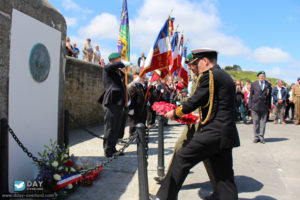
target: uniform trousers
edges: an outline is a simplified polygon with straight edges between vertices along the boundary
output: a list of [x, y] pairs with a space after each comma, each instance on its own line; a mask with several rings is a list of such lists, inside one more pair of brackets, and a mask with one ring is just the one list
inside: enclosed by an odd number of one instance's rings
[[122, 115], [120, 119], [120, 131], [118, 137], [119, 139], [123, 139], [125, 132], [125, 128], [128, 116], [128, 109], [126, 108], [124, 108], [122, 113], [120, 114]]
[[[177, 140], [174, 148], [174, 152], [169, 166], [168, 169], [170, 168], [171, 164], [172, 161], [174, 157], [182, 148], [188, 144], [193, 137], [195, 133], [198, 128], [198, 124], [196, 125], [192, 124], [194, 125], [186, 125], [185, 128], [180, 136]], [[209, 159], [203, 160], [203, 162], [204, 165], [210, 180], [210, 182], [213, 188], [214, 192], [216, 192], [217, 191], [216, 182]]]
[[267, 120], [268, 111], [256, 111], [252, 110], [252, 117], [254, 129], [254, 137], [255, 139], [264, 138], [266, 122]]
[[218, 195], [220, 200], [238, 200], [237, 189], [234, 180], [233, 164], [232, 157], [232, 148], [226, 149], [220, 149], [220, 137], [216, 137], [214, 138], [210, 137], [207, 140], [206, 133], [202, 134], [196, 133], [196, 134], [187, 145], [182, 148], [174, 157], [168, 172], [158, 192], [157, 193], [157, 197], [161, 200], [175, 200], [181, 187], [191, 168], [201, 161], [209, 158], [216, 182]]
[[115, 146], [118, 140], [118, 136], [120, 135], [121, 121], [122, 115], [124, 111], [123, 110], [123, 106], [115, 105], [106, 105], [108, 106], [103, 106], [104, 112], [104, 136], [103, 145], [105, 153], [109, 155], [110, 154], [114, 153], [116, 150]]
[[147, 124], [149, 125], [153, 125], [155, 124], [156, 112], [157, 111], [153, 111], [151, 107], [152, 106], [147, 106]]

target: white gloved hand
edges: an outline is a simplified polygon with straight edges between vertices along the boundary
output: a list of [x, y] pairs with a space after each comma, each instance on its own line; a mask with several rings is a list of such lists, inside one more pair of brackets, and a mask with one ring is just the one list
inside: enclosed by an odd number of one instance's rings
[[130, 64], [130, 62], [123, 60], [122, 59], [122, 63], [126, 66], [124, 67], [128, 67]]
[[135, 83], [141, 82], [140, 81], [141, 78], [140, 77], [136, 77], [134, 80]]

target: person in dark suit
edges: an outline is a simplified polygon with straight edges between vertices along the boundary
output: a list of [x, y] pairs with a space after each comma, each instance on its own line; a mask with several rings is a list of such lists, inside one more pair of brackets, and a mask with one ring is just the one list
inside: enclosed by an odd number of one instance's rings
[[268, 112], [271, 108], [271, 100], [272, 88], [271, 84], [267, 81], [265, 79], [266, 76], [264, 71], [260, 71], [257, 75], [259, 80], [252, 83], [251, 89], [250, 92], [249, 105], [249, 109], [251, 110], [254, 128], [254, 138], [253, 142], [256, 143], [260, 141], [261, 143], [265, 143], [264, 138], [265, 131], [265, 127], [267, 119]]
[[[146, 124], [147, 112], [147, 101], [145, 97], [147, 90], [147, 86], [145, 83], [145, 76], [146, 78], [145, 74], [144, 76], [140, 78], [139, 82], [134, 82], [134, 87], [130, 92], [130, 101], [128, 117], [129, 131], [130, 136], [132, 136], [136, 130], [136, 126], [139, 122], [140, 123]], [[134, 79], [138, 78], [138, 74], [139, 73], [135, 74]]]
[[278, 115], [280, 116], [281, 124], [286, 125], [284, 116], [285, 114], [285, 107], [287, 96], [287, 91], [285, 87], [283, 87], [283, 83], [282, 80], [277, 80], [276, 82], [277, 86], [274, 87], [272, 91], [272, 95], [275, 115], [274, 122], [272, 123], [277, 124], [278, 122]]
[[149, 104], [147, 106], [147, 122], [148, 128], [155, 127], [156, 111], [152, 110], [152, 106], [154, 103], [154, 102], [158, 101], [159, 93], [159, 92], [156, 87], [152, 82], [148, 87], [149, 87], [149, 89], [147, 97]]
[[165, 114], [165, 117], [170, 119], [179, 118], [186, 114], [198, 109], [200, 113], [199, 128], [191, 140], [176, 153], [173, 159], [167, 174], [155, 196], [151, 196], [152, 199], [169, 200], [175, 200], [182, 185], [191, 168], [205, 159], [209, 159], [217, 186], [217, 190], [220, 200], [238, 200], [238, 192], [234, 180], [232, 148], [240, 145], [238, 133], [235, 122], [235, 85], [231, 77], [217, 65], [217, 52], [209, 49], [192, 50], [193, 58], [191, 64], [197, 65], [200, 74], [197, 80], [195, 93], [183, 103], [180, 107]]
[[145, 62], [146, 58], [144, 55], [144, 52], [142, 52], [141, 55], [142, 56], [138, 58], [138, 65], [141, 69], [142, 68]]
[[126, 100], [125, 95], [127, 92], [125, 84], [125, 76], [122, 70], [125, 66], [121, 61], [121, 54], [117, 53], [113, 53], [108, 57], [109, 63], [104, 68], [103, 73], [103, 77], [105, 92], [100, 96], [99, 102], [102, 103], [104, 111], [104, 138], [103, 145], [106, 157], [112, 157], [113, 154], [117, 152], [115, 147], [118, 140], [118, 136], [120, 135], [121, 129], [121, 118], [123, 114], [124, 110], [125, 102]]

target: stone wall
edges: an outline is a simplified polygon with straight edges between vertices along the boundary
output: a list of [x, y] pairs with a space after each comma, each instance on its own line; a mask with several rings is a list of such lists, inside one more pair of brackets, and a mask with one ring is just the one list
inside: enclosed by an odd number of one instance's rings
[[[68, 109], [71, 115], [81, 124], [85, 127], [87, 127], [103, 123], [104, 115], [102, 105], [98, 103], [98, 99], [104, 91], [104, 88], [102, 78], [102, 72], [103, 68], [102, 66], [87, 62], [74, 58], [70, 57], [66, 57], [65, 82], [65, 109]], [[70, 128], [79, 128], [76, 124], [70, 122]], [[132, 81], [132, 75], [128, 75], [128, 82]]]

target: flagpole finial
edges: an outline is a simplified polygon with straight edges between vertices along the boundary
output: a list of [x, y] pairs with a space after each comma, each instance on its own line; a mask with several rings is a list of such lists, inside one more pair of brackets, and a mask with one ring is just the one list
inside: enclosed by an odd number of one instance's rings
[[174, 9], [175, 8], [172, 8], [169, 14], [168, 18], [170, 18], [171, 15]]
[[179, 24], [178, 24], [175, 30], [176, 33], [179, 26]]
[[186, 46], [189, 41], [189, 39], [188, 37], [184, 46]]

